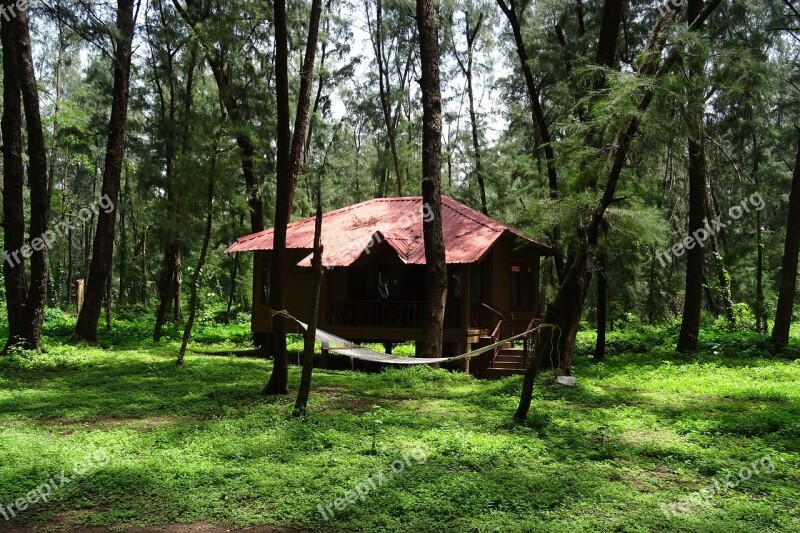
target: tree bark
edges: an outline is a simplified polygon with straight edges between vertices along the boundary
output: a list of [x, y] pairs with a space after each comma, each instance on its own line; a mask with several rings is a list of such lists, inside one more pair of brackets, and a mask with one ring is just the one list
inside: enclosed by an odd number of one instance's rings
[[[286, 255], [287, 227], [290, 219], [307, 125], [321, 10], [321, 0], [313, 0], [311, 10], [305, 55], [301, 71], [301, 81], [293, 136], [290, 131], [289, 87], [288, 72], [288, 36], [285, 0], [275, 0], [274, 5], [276, 50], [275, 54], [276, 74], [277, 127], [276, 204], [270, 288], [271, 292], [271, 309], [275, 312], [285, 309], [285, 273], [287, 265]], [[265, 394], [288, 394], [288, 361], [286, 349], [286, 332], [284, 319], [275, 315], [272, 320], [273, 328], [272, 341], [273, 371], [264, 390]]]
[[614, 67], [616, 58], [616, 54], [619, 31], [622, 19], [623, 5], [623, 0], [604, 0], [603, 7], [602, 21], [600, 29], [596, 58], [596, 63], [609, 69]]
[[[24, 166], [23, 160], [21, 82], [19, 75], [20, 54], [18, 50], [18, 38], [15, 31], [16, 19], [7, 20], [0, 16], [0, 32], [2, 40], [3, 74], [3, 107], [2, 124], [3, 181], [4, 281], [9, 335], [5, 349], [24, 341], [24, 312], [25, 300], [24, 259], [20, 251], [24, 243], [25, 221], [23, 207]], [[11, 4], [10, 0], [5, 0], [2, 5], [7, 6]]]
[[[503, 0], [496, 0], [510, 24], [526, 87], [530, 110], [533, 123], [539, 134], [545, 156], [550, 196], [553, 200], [558, 199], [558, 179], [553, 146], [550, 131], [546, 121], [539, 91], [536, 85], [530, 65], [526, 48], [522, 34], [521, 19], [522, 13], [517, 12], [517, 8], [514, 2], [507, 3]], [[559, 247], [559, 243], [561, 236], [559, 227], [555, 224], [550, 230], [550, 239], [554, 252], [553, 257], [559, 282], [563, 282], [566, 275], [566, 267], [563, 255]]]
[[[474, 28], [470, 26], [469, 12], [465, 10], [465, 35], [467, 42], [467, 54], [466, 65], [456, 51], [454, 52], [460, 68], [467, 81], [467, 86], [471, 132], [475, 161], [475, 173], [478, 184], [482, 211], [485, 215], [489, 215], [487, 202], [485, 182], [481, 158], [481, 152], [478, 119], [474, 99], [473, 74], [474, 48], [477, 37], [482, 27], [484, 13], [480, 13]], [[453, 49], [457, 50], [454, 44]], [[448, 158], [448, 168], [450, 163]]]
[[314, 254], [312, 260], [313, 282], [311, 308], [311, 313], [304, 339], [304, 354], [301, 378], [296, 401], [293, 412], [293, 416], [298, 417], [305, 415], [309, 396], [313, 371], [320, 292], [323, 274], [322, 261], [323, 248], [321, 243], [322, 221], [322, 211], [320, 193], [318, 188], [314, 241]]
[[200, 275], [205, 263], [212, 230], [214, 190], [214, 175], [216, 171], [217, 147], [214, 145], [214, 152], [212, 156], [211, 169], [209, 180], [206, 206], [207, 204], [207, 211], [204, 235], [197, 267], [192, 276], [190, 284], [190, 303], [189, 316], [184, 329], [181, 346], [176, 364], [180, 367], [184, 362], [185, 355], [196, 315], [198, 300], [198, 290]]
[[423, 113], [422, 164], [422, 200], [431, 215], [423, 220], [423, 232], [426, 262], [426, 277], [422, 340], [419, 352], [422, 357], [441, 357], [445, 307], [447, 294], [447, 272], [441, 213], [441, 191], [442, 139], [441, 96], [438, 36], [434, 0], [416, 0], [417, 20], [420, 48], [420, 64], [421, 74], [420, 83]]
[[606, 255], [602, 252], [598, 254], [596, 268], [598, 274], [597, 279], [597, 336], [594, 357], [597, 360], [602, 360], [605, 355], [607, 322], [608, 312], [608, 279], [606, 270], [607, 266]]
[[[766, 333], [767, 329], [766, 319], [764, 311], [763, 277], [764, 255], [764, 245], [763, 241], [761, 211], [756, 211], [756, 239], [757, 249], [756, 272], [756, 297], [755, 308], [756, 330], [759, 333]], [[759, 151], [755, 128], [752, 132], [753, 148], [753, 161], [752, 172], [756, 190], [759, 191]]]
[[230, 322], [232, 308], [236, 290], [236, 284], [238, 273], [240, 256], [237, 252], [234, 256], [231, 272], [230, 283], [230, 287], [226, 311], [225, 320], [226, 324]]
[[[19, 82], [13, 82], [6, 76], [3, 82], [11, 84], [11, 90], [21, 92], [27, 134], [28, 180], [30, 192], [30, 220], [29, 229], [31, 254], [30, 259], [30, 286], [26, 283], [24, 266], [21, 262], [11, 274], [13, 295], [12, 300], [18, 299], [21, 307], [17, 309], [20, 318], [19, 329], [9, 334], [9, 344], [21, 341], [24, 348], [39, 351], [41, 333], [48, 288], [48, 226], [50, 203], [47, 156], [39, 106], [39, 99], [34, 67], [28, 23], [27, 11], [17, 9], [17, 16], [1, 22], [7, 33], [4, 37], [4, 54], [13, 54], [9, 64], [17, 67], [13, 75]], [[6, 237], [11, 236], [12, 242], [22, 237], [24, 222], [21, 199], [22, 187], [22, 152], [19, 93], [15, 96], [9, 95], [10, 113], [10, 129], [14, 130], [7, 141], [11, 143], [9, 156], [19, 161], [9, 161], [11, 185], [8, 190], [12, 199], [20, 199], [20, 205], [11, 211], [11, 223], [6, 226]], [[14, 309], [9, 306], [9, 320]], [[12, 226], [21, 221], [19, 228]], [[22, 292], [16, 292], [19, 286]]]
[[789, 198], [789, 204], [786, 235], [784, 245], [784, 252], [782, 260], [778, 299], [775, 320], [772, 331], [772, 339], [779, 347], [784, 347], [788, 344], [790, 327], [792, 322], [793, 307], [796, 293], [798, 266], [798, 253], [800, 253], [800, 128], [798, 128], [798, 145]]
[[[396, 178], [397, 192], [398, 196], [402, 196], [402, 188], [403, 182], [400, 161], [397, 146], [397, 126], [399, 114], [399, 108], [392, 113], [392, 90], [389, 77], [389, 70], [385, 53], [383, 31], [383, 9], [382, 0], [377, 0], [376, 9], [375, 33], [373, 43], [378, 70], [380, 103], [387, 134], [391, 156]], [[411, 61], [411, 56], [409, 52], [406, 70], [407, 72]], [[404, 78], [400, 90], [405, 87]]]
[[541, 139], [546, 160], [549, 186], [552, 199], [558, 197], [558, 181], [555, 163], [555, 155], [552, 145], [550, 132], [545, 117], [541, 102], [541, 98], [530, 67], [526, 48], [522, 34], [521, 20], [521, 13], [518, 13], [514, 1], [507, 5], [505, 0], [497, 0], [498, 4], [508, 20], [511, 27], [521, 68], [526, 86], [532, 119]]
[[[730, 288], [729, 275], [725, 267], [718, 238], [716, 234], [712, 232], [709, 236], [709, 241], [711, 245], [712, 256], [716, 265], [716, 270], [726, 317], [730, 326], [735, 328], [736, 322]], [[714, 217], [718, 214], [712, 200], [710, 186], [707, 180], [704, 193], [705, 201], [705, 207], [708, 218]]]
[[55, 178], [55, 171], [57, 160], [56, 155], [58, 147], [60, 132], [60, 124], [62, 93], [62, 77], [64, 57], [67, 47], [64, 35], [64, 28], [63, 21], [59, 19], [56, 23], [58, 27], [58, 45], [54, 73], [54, 89], [55, 95], [52, 133], [50, 143], [48, 178], [48, 194], [52, 196], [53, 185]]
[[[113, 96], [103, 177], [102, 194], [107, 195], [115, 207], [118, 201], [122, 166], [125, 148], [133, 34], [135, 25], [134, 8], [134, 0], [117, 0], [117, 36], [115, 40]], [[116, 209], [107, 212], [103, 210], [99, 213], [87, 283], [84, 303], [76, 327], [77, 339], [96, 344], [98, 339], [97, 328], [106, 280], [111, 275], [116, 217]]]
[[[702, 89], [698, 87], [690, 89], [687, 104], [691, 133], [688, 142], [689, 217], [687, 234], [691, 235], [704, 227], [705, 211], [706, 168], [703, 141], [703, 128], [702, 107], [698, 107], [702, 99]], [[697, 351], [702, 305], [704, 260], [704, 243], [697, 243], [686, 250], [687, 260], [684, 303], [681, 326], [677, 346], [678, 352], [693, 352]], [[694, 50], [689, 60], [689, 78], [691, 84], [698, 84], [703, 75], [703, 63]], [[689, 25], [701, 11], [703, 0], [688, 0], [687, 18]]]
[[112, 281], [112, 277], [110, 274], [106, 279], [106, 286], [104, 302], [105, 303], [106, 325], [106, 330], [110, 332], [112, 328], [113, 310], [113, 300]]

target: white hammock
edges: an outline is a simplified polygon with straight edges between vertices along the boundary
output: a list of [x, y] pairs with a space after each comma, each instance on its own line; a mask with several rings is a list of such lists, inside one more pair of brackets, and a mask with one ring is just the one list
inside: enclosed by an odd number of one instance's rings
[[[524, 338], [539, 328], [535, 328], [473, 351], [453, 357], [443, 358], [401, 357], [378, 352], [317, 328], [315, 337], [322, 345], [323, 349], [355, 359], [387, 364], [412, 365], [438, 364], [470, 359], [514, 341]], [[304, 329], [308, 330], [308, 325], [284, 311], [272, 313], [294, 321]]]

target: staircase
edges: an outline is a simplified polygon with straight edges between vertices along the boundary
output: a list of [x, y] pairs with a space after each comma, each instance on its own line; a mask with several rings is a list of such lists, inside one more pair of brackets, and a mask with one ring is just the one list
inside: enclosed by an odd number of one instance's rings
[[486, 379], [499, 379], [513, 375], [521, 375], [525, 373], [524, 351], [518, 348], [514, 348], [510, 345], [506, 345], [499, 351], [490, 367], [486, 371], [485, 375]]

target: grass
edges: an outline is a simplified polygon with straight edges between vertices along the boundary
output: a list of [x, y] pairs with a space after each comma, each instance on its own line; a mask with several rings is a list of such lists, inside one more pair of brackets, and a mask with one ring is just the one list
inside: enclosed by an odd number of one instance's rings
[[[20, 514], [18, 524], [44, 529], [101, 526], [123, 529], [135, 525], [215, 523], [237, 528], [258, 524], [312, 531], [800, 531], [800, 359], [768, 355], [755, 336], [704, 332], [701, 353], [694, 357], [677, 356], [659, 343], [672, 333], [612, 334], [607, 360], [600, 363], [577, 356], [575, 372], [581, 382], [576, 389], [559, 388], [548, 375], [537, 386], [528, 425], [511, 424], [522, 380], [516, 377], [493, 383], [426, 367], [392, 370], [377, 374], [315, 370], [308, 420], [291, 419], [292, 398], [267, 398], [261, 395], [272, 363], [255, 358], [190, 354], [183, 368], [174, 366], [177, 345], [171, 340], [156, 346], [137, 327], [120, 324], [115, 337], [104, 336], [102, 348], [72, 347], [62, 338], [70, 323], [48, 328], [50, 353], [39, 356], [16, 356], [0, 360], [0, 502], [9, 503], [98, 450], [107, 452], [109, 464], [90, 471]], [[768, 455], [775, 471], [762, 473], [713, 498], [712, 505], [692, 505], [689, 510], [667, 520], [659, 505], [673, 503]], [[196, 351], [230, 352], [242, 347], [248, 334], [240, 324], [200, 329]], [[379, 472], [389, 480], [327, 521], [318, 511]], [[392, 462], [422, 451], [424, 464], [412, 459], [402, 474], [392, 474]], [[296, 389], [300, 373], [292, 367], [289, 387]], [[586, 335], [579, 344], [584, 352], [593, 341]]]

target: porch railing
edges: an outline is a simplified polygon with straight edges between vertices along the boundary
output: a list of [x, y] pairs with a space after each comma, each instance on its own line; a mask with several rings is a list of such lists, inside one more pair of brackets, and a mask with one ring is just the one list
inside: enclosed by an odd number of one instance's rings
[[490, 331], [494, 330], [499, 323], [503, 326], [497, 332], [500, 338], [507, 338], [515, 335], [515, 318], [513, 314], [498, 307], [490, 305], [482, 302], [479, 306], [472, 307], [471, 312], [471, 326]]
[[[422, 328], [424, 309], [424, 302], [404, 301], [383, 302], [379, 301], [347, 301], [345, 302], [333, 302], [331, 309], [331, 324], [341, 326], [372, 327]], [[461, 303], [457, 301], [447, 303], [445, 312], [444, 327], [448, 329], [459, 329], [460, 323]]]

